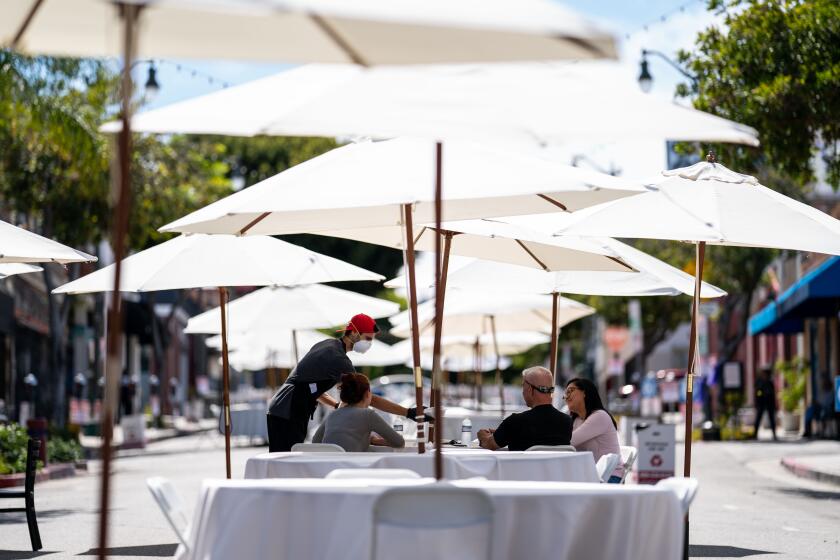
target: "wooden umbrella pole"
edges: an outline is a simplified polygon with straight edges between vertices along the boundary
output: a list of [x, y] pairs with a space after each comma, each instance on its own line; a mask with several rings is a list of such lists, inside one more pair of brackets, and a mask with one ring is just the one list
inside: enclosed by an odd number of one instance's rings
[[223, 413], [225, 432], [226, 476], [229, 480], [231, 477], [231, 447], [230, 443], [231, 431], [230, 404], [230, 386], [227, 335], [227, 319], [226, 314], [227, 292], [225, 288], [219, 287], [219, 291], [221, 315], [222, 364], [223, 394]]
[[550, 368], [554, 381], [555, 385], [559, 384], [557, 373], [558, 332], [559, 298], [559, 292], [552, 292], [552, 320], [551, 329], [550, 352]]
[[505, 413], [504, 387], [500, 367], [500, 358], [495, 321], [495, 318], [492, 314], [489, 318], [490, 320], [495, 356], [496, 382], [499, 394], [502, 417]]
[[477, 336], [474, 345], [474, 371], [472, 383], [472, 389], [471, 393], [474, 401], [477, 404], [479, 399], [478, 394], [478, 377], [480, 374], [480, 337]]
[[[423, 417], [423, 397], [421, 361], [419, 338], [419, 325], [417, 313], [417, 297], [415, 267], [415, 258], [413, 224], [412, 208], [411, 204], [404, 204], [402, 208], [404, 229], [405, 229], [405, 251], [408, 285], [408, 294], [410, 314], [413, 364], [413, 369], [415, 384], [416, 406], [416, 412], [418, 420]], [[417, 422], [417, 437], [418, 453], [425, 454], [425, 439], [424, 422]]]
[[[684, 452], [684, 477], [689, 477], [691, 473], [691, 453], [693, 429], [692, 425], [693, 405], [693, 380], [697, 359], [697, 323], [699, 312], [699, 308], [705, 252], [705, 242], [698, 242], [696, 246], [695, 281], [695, 287], [693, 299], [690, 333], [688, 361], [688, 365], [686, 373], [686, 405]], [[689, 528], [689, 516], [686, 512], [684, 524], [684, 539], [683, 558], [688, 560]]]
[[131, 152], [131, 140], [130, 117], [132, 89], [131, 66], [135, 49], [136, 38], [135, 34], [136, 22], [141, 6], [121, 3], [118, 7], [123, 21], [123, 63], [121, 93], [121, 113], [122, 129], [119, 135], [117, 154], [117, 181], [113, 184], [112, 239], [114, 258], [114, 288], [108, 320], [107, 345], [107, 354], [105, 372], [105, 391], [102, 415], [102, 442], [101, 453], [102, 461], [98, 559], [103, 560], [107, 557], [111, 462], [112, 456], [113, 422], [116, 406], [119, 377], [121, 373], [121, 351], [122, 309], [120, 303], [120, 288], [122, 261], [124, 257], [131, 200], [130, 166]]
[[433, 353], [433, 376], [432, 389], [435, 402], [435, 421], [439, 427], [435, 432], [435, 458], [434, 462], [435, 472], [435, 477], [439, 480], [443, 478], [442, 450], [442, 409], [439, 397], [440, 373], [440, 346], [442, 330], [445, 292], [445, 273], [442, 267], [441, 227], [442, 223], [442, 144], [439, 140], [435, 146], [435, 220], [437, 232], [435, 239], [435, 277], [436, 281], [434, 338]]

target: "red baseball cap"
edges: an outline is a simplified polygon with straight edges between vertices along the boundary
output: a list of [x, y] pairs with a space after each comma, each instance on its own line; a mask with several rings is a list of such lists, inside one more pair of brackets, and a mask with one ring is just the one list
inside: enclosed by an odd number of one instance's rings
[[367, 315], [361, 313], [353, 316], [344, 329], [340, 329], [340, 331], [350, 330], [354, 330], [361, 334], [373, 334], [381, 332], [374, 319]]

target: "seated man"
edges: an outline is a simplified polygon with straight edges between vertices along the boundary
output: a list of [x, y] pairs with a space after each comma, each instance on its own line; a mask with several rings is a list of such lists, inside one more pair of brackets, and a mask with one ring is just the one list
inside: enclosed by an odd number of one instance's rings
[[572, 421], [570, 417], [556, 409], [552, 404], [552, 394], [554, 390], [554, 381], [551, 372], [546, 368], [537, 366], [523, 370], [523, 397], [530, 410], [513, 414], [504, 420], [497, 429], [483, 429], [478, 431], [478, 437], [481, 447], [492, 450], [507, 446], [509, 450], [520, 451], [536, 445], [569, 445], [572, 433]]

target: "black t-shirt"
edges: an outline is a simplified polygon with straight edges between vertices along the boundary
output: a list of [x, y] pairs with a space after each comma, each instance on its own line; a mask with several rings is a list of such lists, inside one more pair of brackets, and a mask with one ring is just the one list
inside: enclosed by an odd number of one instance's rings
[[558, 410], [550, 404], [540, 405], [523, 412], [513, 414], [504, 420], [493, 434], [494, 440], [499, 447], [507, 446], [510, 451], [523, 451], [535, 445], [569, 445], [572, 433], [572, 421], [570, 416]]
[[337, 384], [342, 374], [355, 372], [352, 362], [347, 356], [341, 339], [328, 339], [315, 344], [300, 361], [283, 384], [274, 395], [267, 410], [268, 414], [283, 418], [305, 418], [311, 416], [317, 406], [316, 399]]

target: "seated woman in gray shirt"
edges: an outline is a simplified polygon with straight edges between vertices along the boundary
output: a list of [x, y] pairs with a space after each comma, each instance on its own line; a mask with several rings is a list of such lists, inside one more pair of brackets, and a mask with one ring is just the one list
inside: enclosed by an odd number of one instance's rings
[[371, 444], [402, 448], [405, 444], [403, 437], [395, 431], [375, 410], [368, 408], [372, 399], [369, 382], [366, 376], [355, 373], [341, 375], [340, 386], [341, 407], [329, 414], [312, 438], [313, 443], [330, 443], [340, 445], [346, 452], [366, 452]]

